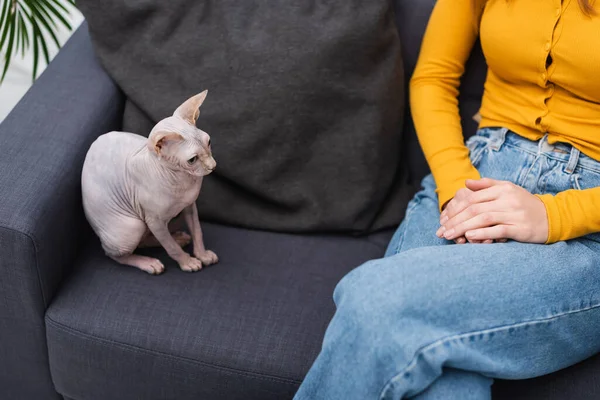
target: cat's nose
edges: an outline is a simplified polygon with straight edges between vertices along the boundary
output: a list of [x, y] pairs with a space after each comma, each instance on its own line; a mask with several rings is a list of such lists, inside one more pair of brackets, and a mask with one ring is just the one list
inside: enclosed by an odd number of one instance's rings
[[212, 172], [216, 167], [216, 161], [214, 160], [215, 159], [211, 157], [205, 161], [205, 167], [207, 170]]

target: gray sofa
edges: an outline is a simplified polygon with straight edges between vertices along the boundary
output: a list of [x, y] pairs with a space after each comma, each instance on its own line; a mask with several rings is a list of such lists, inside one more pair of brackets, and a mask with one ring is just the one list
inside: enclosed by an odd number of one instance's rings
[[[223, 257], [220, 265], [202, 271], [202, 279], [194, 279], [168, 263], [168, 272], [159, 279], [115, 264], [106, 258], [84, 219], [80, 196], [80, 171], [88, 147], [99, 134], [120, 127], [125, 97], [100, 66], [91, 47], [85, 22], [0, 127], [0, 400], [72, 399], [76, 400], [183, 399], [270, 400], [291, 399], [320, 348], [322, 337], [334, 309], [331, 297], [334, 286], [344, 274], [367, 260], [382, 256], [392, 231], [384, 231], [364, 237], [333, 235], [297, 235], [263, 232], [212, 224], [203, 224], [207, 244]], [[600, 357], [596, 357], [549, 376], [517, 382], [498, 381], [494, 386], [494, 399], [600, 399], [598, 376]], [[411, 75], [431, 3], [398, 2], [398, 28], [402, 40], [406, 77]], [[460, 95], [465, 131], [471, 135], [476, 128], [470, 117], [478, 107], [485, 69], [479, 49], [472, 56]], [[405, 164], [410, 168], [412, 182], [418, 182], [427, 171], [410, 119], [405, 118]]]

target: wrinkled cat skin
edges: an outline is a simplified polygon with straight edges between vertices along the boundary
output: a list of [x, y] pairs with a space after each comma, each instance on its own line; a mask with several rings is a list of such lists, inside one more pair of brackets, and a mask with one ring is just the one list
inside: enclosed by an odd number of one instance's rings
[[[178, 107], [171, 116], [162, 120], [155, 125], [148, 137], [126, 132], [109, 132], [99, 137], [89, 148], [84, 164], [81, 179], [84, 212], [88, 221], [99, 238], [106, 255], [121, 264], [133, 266], [151, 274], [161, 274], [165, 266], [157, 259], [135, 254], [135, 250], [141, 247], [162, 246], [183, 271], [199, 271], [203, 265], [215, 264], [218, 260], [216, 253], [205, 249], [196, 203], [204, 177], [215, 169], [216, 163], [212, 155], [209, 135], [195, 126], [199, 110], [207, 95], [205, 91], [190, 98]], [[181, 213], [191, 234], [169, 229], [169, 224]], [[191, 241], [193, 242], [193, 257], [181, 248]]]

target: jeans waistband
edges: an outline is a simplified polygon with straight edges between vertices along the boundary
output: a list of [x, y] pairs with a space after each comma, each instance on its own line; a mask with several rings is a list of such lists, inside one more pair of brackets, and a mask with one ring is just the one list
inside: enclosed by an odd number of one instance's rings
[[560, 142], [552, 144], [548, 142], [548, 134], [544, 135], [540, 140], [536, 141], [529, 140], [506, 128], [481, 128], [477, 134], [488, 138], [490, 147], [497, 151], [505, 144], [520, 148], [524, 151], [540, 156], [542, 155], [565, 163], [564, 171], [570, 174], [573, 173], [578, 166], [582, 168], [600, 172], [600, 162], [599, 162], [584, 154], [577, 148], [569, 144]]

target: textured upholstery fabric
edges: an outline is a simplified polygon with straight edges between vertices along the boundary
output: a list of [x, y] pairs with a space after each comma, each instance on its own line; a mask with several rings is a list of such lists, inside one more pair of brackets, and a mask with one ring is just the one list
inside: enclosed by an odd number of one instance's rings
[[3, 400], [18, 399], [52, 399], [57, 397], [49, 375], [44, 324], [44, 313], [61, 281], [73, 263], [81, 236], [85, 229], [80, 203], [80, 170], [87, 147], [95, 137], [104, 131], [118, 125], [122, 111], [122, 99], [116, 87], [100, 68], [91, 49], [85, 27], [79, 30], [0, 126], [0, 290], [0, 396]]
[[335, 232], [366, 233], [397, 225], [413, 192], [406, 184], [406, 172], [401, 166], [402, 121], [405, 96], [400, 47], [390, 0], [330, 0], [324, 1], [222, 0], [218, 1], [160, 0], [78, 0], [78, 6], [87, 18], [98, 55], [110, 74], [123, 89], [128, 99], [123, 125], [126, 130], [146, 135], [154, 123], [170, 114], [182, 100], [205, 89], [210, 90], [197, 124], [210, 134], [218, 167], [204, 183], [203, 194], [198, 201], [200, 218], [215, 222], [268, 230], [292, 232]]
[[203, 224], [206, 242], [222, 258], [219, 264], [194, 274], [181, 272], [170, 260], [161, 256], [168, 270], [162, 276], [150, 276], [134, 268], [118, 265], [103, 255], [95, 241], [84, 252], [71, 279], [64, 286], [47, 313], [48, 337], [52, 375], [59, 392], [76, 399], [179, 399], [242, 399], [279, 400], [291, 397], [319, 351], [323, 334], [334, 309], [332, 298], [334, 286], [345, 273], [367, 260], [383, 255], [390, 232], [363, 238], [285, 235]]

